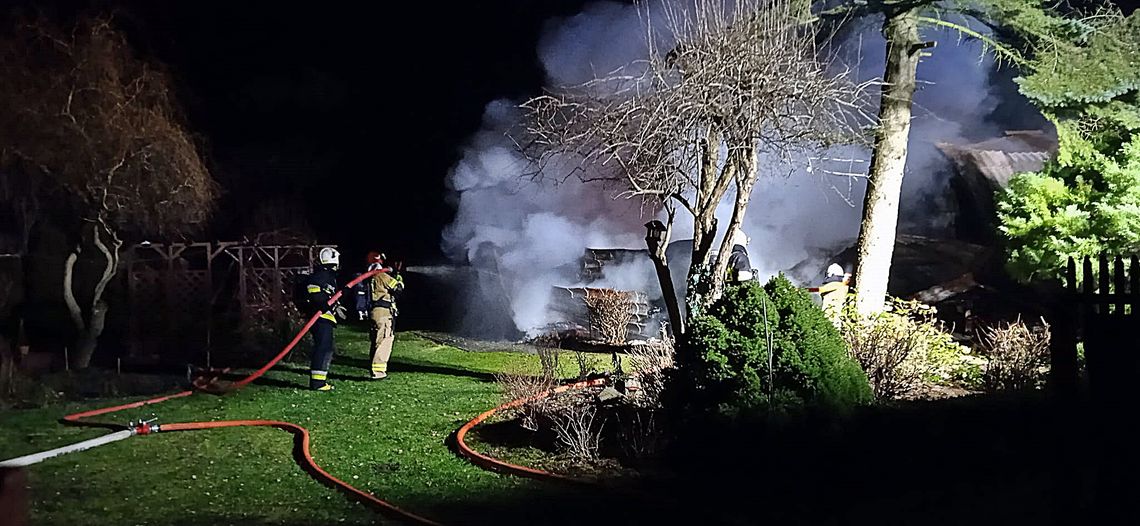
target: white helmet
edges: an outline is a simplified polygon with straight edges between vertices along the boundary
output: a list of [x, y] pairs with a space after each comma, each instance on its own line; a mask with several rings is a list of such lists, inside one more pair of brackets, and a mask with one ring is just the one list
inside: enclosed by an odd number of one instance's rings
[[732, 241], [733, 245], [747, 246], [749, 242], [749, 238], [740, 228], [736, 228], [733, 232], [732, 237]]
[[827, 269], [827, 274], [829, 277], [834, 276], [841, 276], [845, 275], [844, 269], [840, 265], [836, 263], [832, 263]]
[[338, 266], [340, 253], [336, 249], [329, 247], [325, 247], [319, 253], [319, 261], [321, 265], [329, 265]]

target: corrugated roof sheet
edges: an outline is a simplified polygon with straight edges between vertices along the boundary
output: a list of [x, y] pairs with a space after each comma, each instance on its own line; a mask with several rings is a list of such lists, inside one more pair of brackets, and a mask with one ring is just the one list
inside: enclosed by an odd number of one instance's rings
[[961, 167], [972, 166], [984, 177], [1000, 187], [1004, 187], [1012, 176], [1017, 173], [1040, 170], [1046, 161], [1052, 157], [1057, 147], [1057, 139], [1043, 131], [1007, 131], [1005, 136], [986, 140], [976, 143], [958, 145], [940, 142], [937, 147]]
[[1048, 152], [1009, 152], [990, 150], [964, 152], [966, 158], [970, 160], [984, 177], [1004, 188], [1015, 173], [1039, 171], [1052, 154]]

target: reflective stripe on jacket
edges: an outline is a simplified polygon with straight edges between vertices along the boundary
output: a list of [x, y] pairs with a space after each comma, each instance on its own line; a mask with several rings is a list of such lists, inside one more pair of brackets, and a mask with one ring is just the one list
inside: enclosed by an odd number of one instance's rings
[[403, 290], [404, 286], [402, 278], [394, 278], [386, 272], [381, 272], [373, 278], [371, 301], [373, 308], [382, 308], [391, 310], [395, 305], [396, 299], [396, 295]]
[[321, 318], [328, 320], [336, 323], [336, 318], [327, 302], [336, 294], [336, 279], [335, 272], [329, 269], [323, 268], [319, 268], [312, 273], [306, 289], [310, 295], [311, 303], [318, 309], [322, 311]]

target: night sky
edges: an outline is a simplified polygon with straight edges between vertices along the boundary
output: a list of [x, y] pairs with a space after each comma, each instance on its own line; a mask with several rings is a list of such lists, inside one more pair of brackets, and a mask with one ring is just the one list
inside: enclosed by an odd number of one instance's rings
[[413, 263], [440, 259], [439, 232], [452, 219], [443, 180], [457, 158], [466, 138], [478, 129], [485, 104], [498, 97], [522, 97], [538, 92], [544, 78], [534, 50], [545, 19], [577, 12], [584, 0], [504, 0], [452, 3], [374, 3], [369, 7], [307, 3], [232, 1], [167, 2], [108, 0], [81, 3], [34, 4], [52, 18], [66, 19], [80, 13], [111, 13], [142, 56], [164, 63], [170, 70], [193, 132], [202, 136], [212, 170], [226, 191], [209, 236], [228, 239], [241, 234], [241, 224], [257, 203], [284, 198], [315, 230], [320, 241], [339, 244], [346, 256], [354, 260], [373, 246]]
[[92, 0], [81, 2], [15, 0], [63, 21], [82, 13], [111, 13], [143, 57], [163, 62], [170, 70], [193, 132], [201, 136], [211, 168], [225, 191], [210, 231], [199, 235], [219, 239], [235, 239], [259, 203], [284, 200], [290, 213], [312, 225], [320, 241], [339, 244], [351, 262], [373, 247], [415, 263], [440, 260], [439, 235], [452, 216], [443, 179], [457, 159], [465, 139], [478, 129], [485, 103], [500, 97], [521, 98], [538, 92], [544, 78], [534, 50], [545, 20], [578, 12], [587, 0], [493, 0], [474, 2], [373, 3], [367, 6], [257, 1], [210, 1]]

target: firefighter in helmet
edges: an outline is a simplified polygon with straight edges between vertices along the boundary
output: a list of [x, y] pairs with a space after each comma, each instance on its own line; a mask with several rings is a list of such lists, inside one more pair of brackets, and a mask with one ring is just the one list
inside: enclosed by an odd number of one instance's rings
[[822, 285], [818, 287], [808, 288], [812, 292], [818, 292], [822, 299], [822, 306], [825, 313], [835, 326], [839, 329], [843, 305], [849, 290], [850, 274], [846, 272], [842, 266], [837, 263], [832, 263], [827, 269], [827, 275]]
[[369, 255], [370, 263], [369, 270], [381, 270], [371, 280], [370, 304], [372, 325], [371, 330], [371, 378], [378, 380], [388, 378], [388, 362], [391, 355], [394, 338], [394, 319], [398, 314], [396, 298], [404, 289], [403, 277], [390, 267], [384, 267], [384, 254], [372, 251]]
[[318, 264], [310, 277], [306, 287], [311, 305], [322, 311], [312, 328], [312, 332], [314, 344], [311, 359], [310, 389], [330, 392], [334, 387], [327, 382], [329, 369], [334, 351], [334, 332], [338, 319], [346, 319], [347, 311], [339, 302], [330, 308], [327, 303], [337, 291], [336, 274], [339, 267], [339, 252], [331, 247], [327, 247], [320, 250]]
[[754, 274], [746, 248], [748, 241], [747, 235], [741, 229], [737, 228], [733, 230], [732, 239], [732, 247], [728, 262], [726, 280], [727, 283], [742, 283], [753, 279]]

